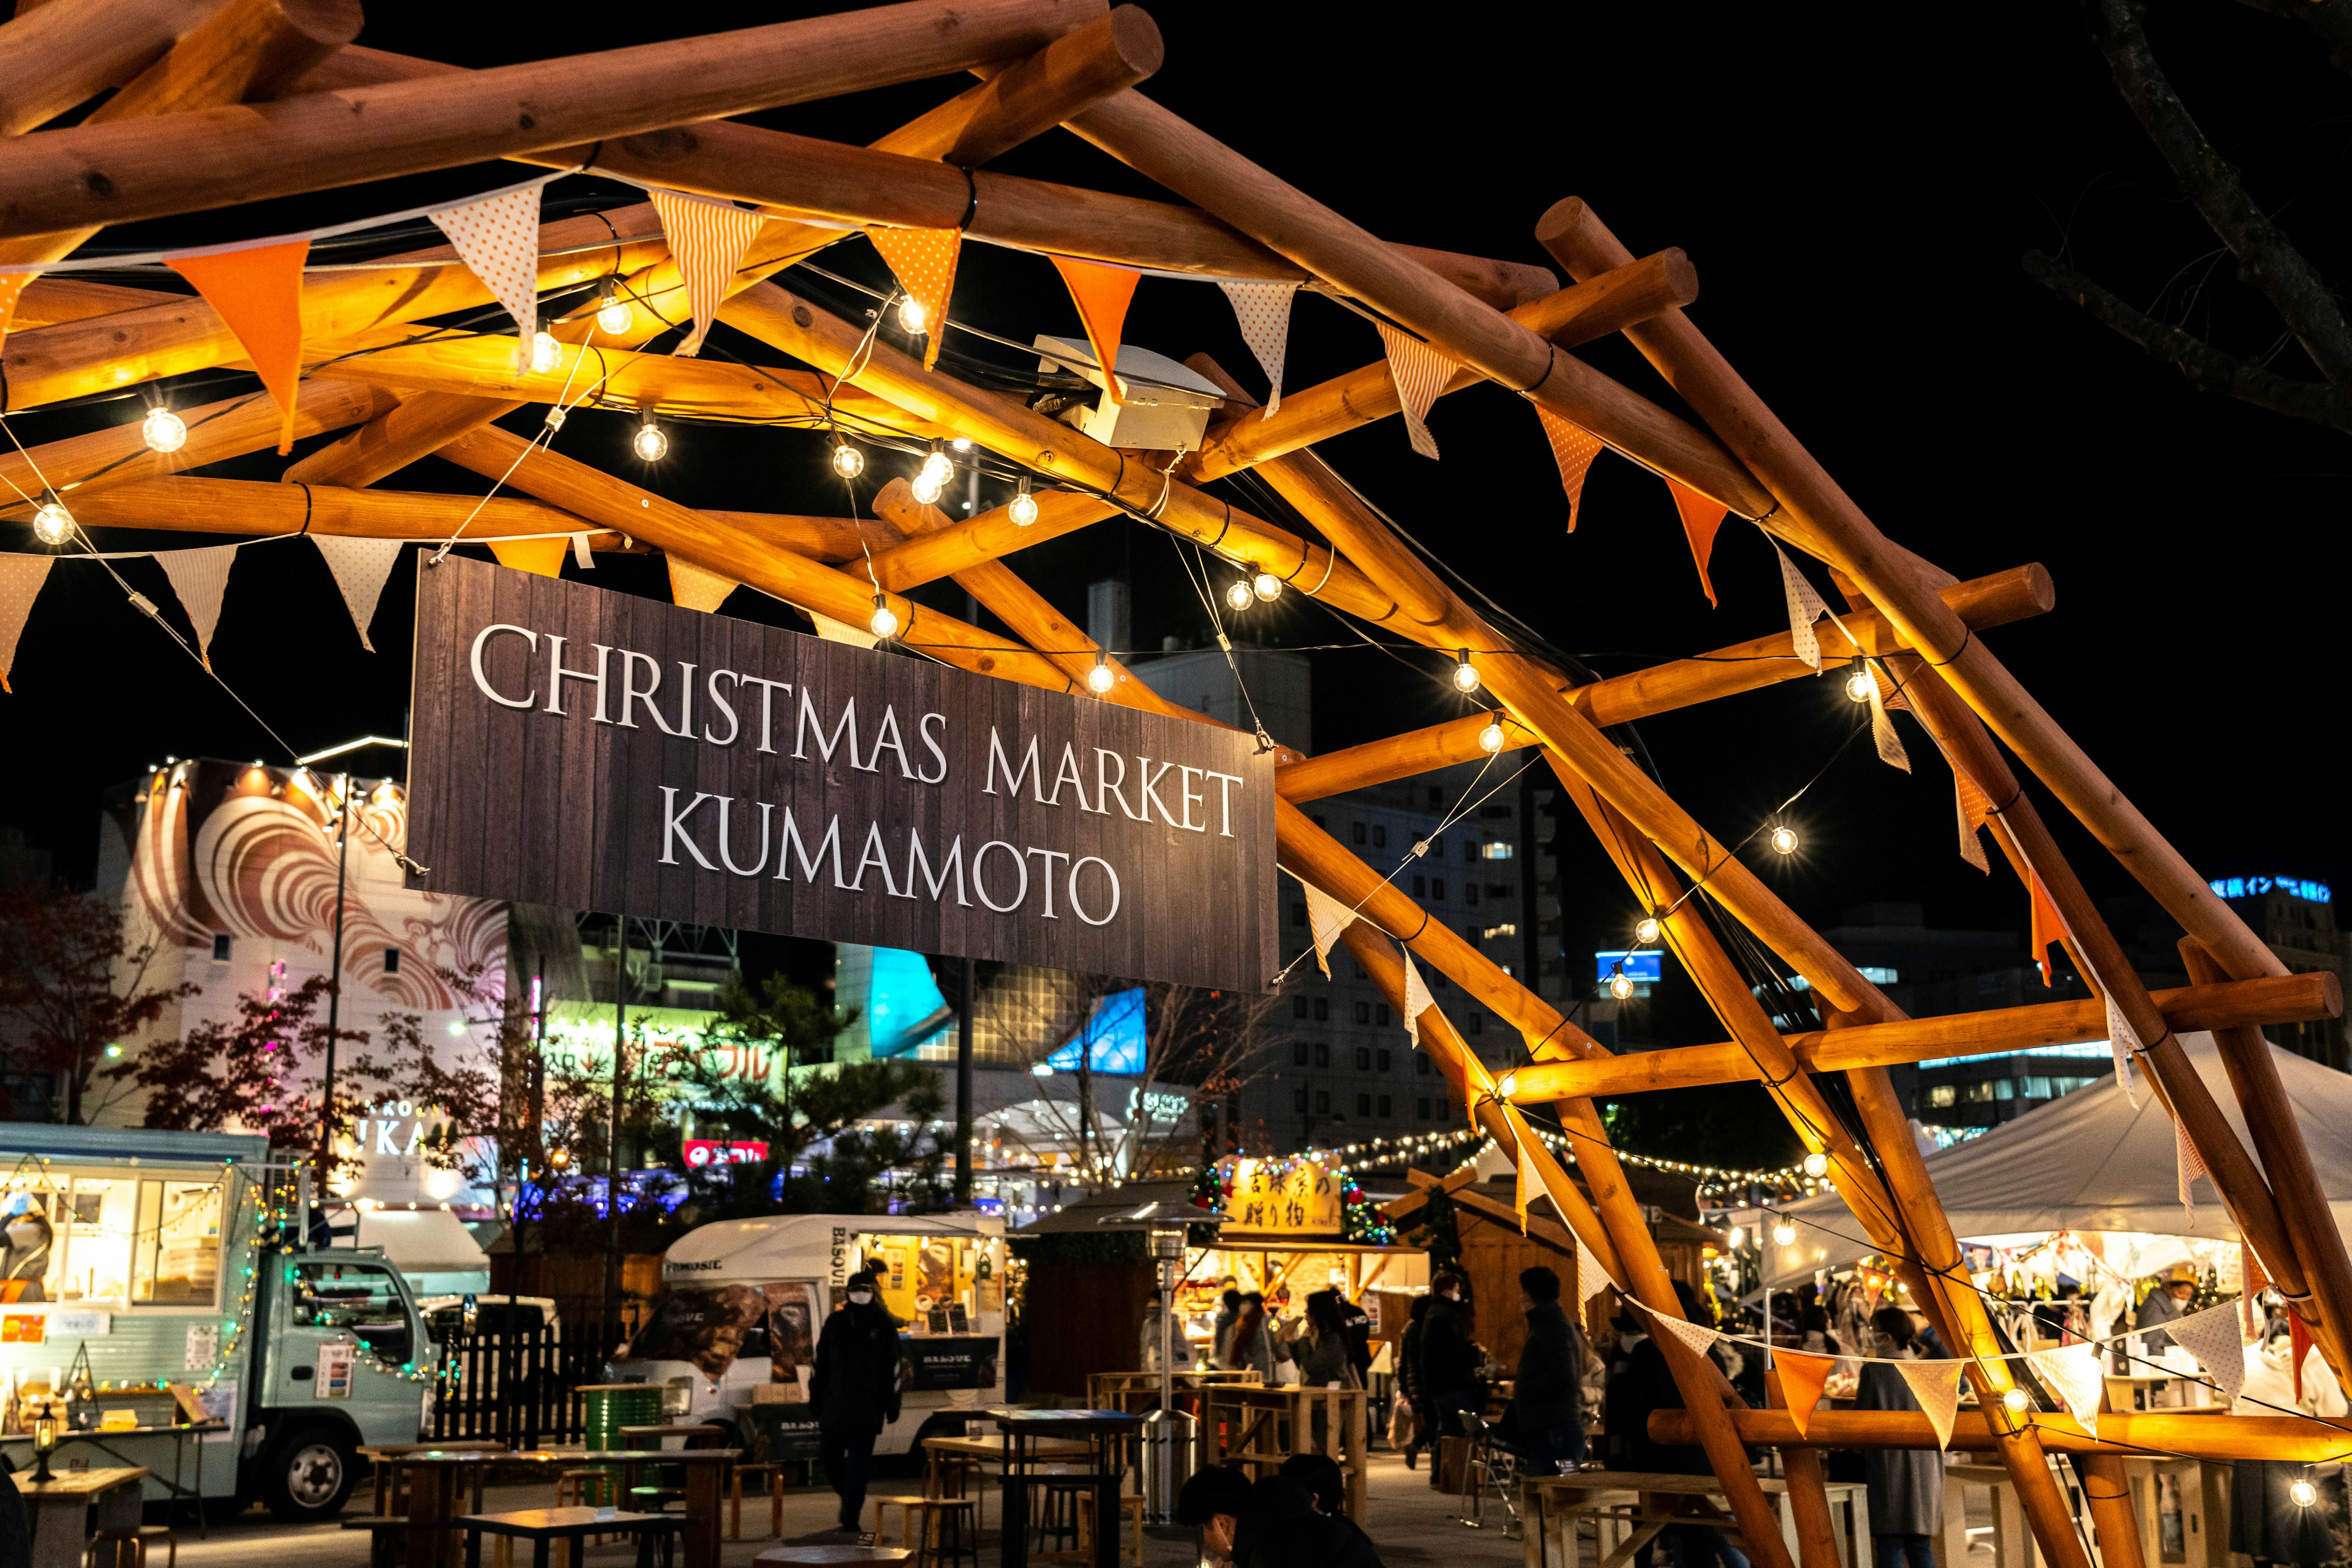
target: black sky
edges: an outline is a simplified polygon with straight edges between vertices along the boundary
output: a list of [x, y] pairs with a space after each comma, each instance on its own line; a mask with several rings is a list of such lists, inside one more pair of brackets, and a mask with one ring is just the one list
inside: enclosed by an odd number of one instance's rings
[[[2332, 798], [2341, 653], [2345, 437], [2201, 394], [2026, 278], [2021, 252], [2055, 250], [2120, 293], [2291, 375], [2312, 373], [2179, 195], [2118, 98], [2075, 10], [1492, 6], [1351, 10], [1269, 2], [1161, 10], [1169, 64], [1145, 91], [1388, 238], [1541, 263], [1533, 224], [1560, 196], [1584, 195], [1637, 254], [1680, 245], [1702, 279], [1695, 318], [1887, 533], [1964, 577], [2039, 560], [2056, 578], [2058, 612], [1987, 639], [2200, 870], [2346, 879], [2347, 834]], [[1740, 640], [1785, 626], [1772, 556], [1751, 527], [1727, 525], [1715, 559], [1720, 609], [1702, 597], [1663, 484], [1615, 457], [1599, 460], [1574, 537], [1532, 412], [1487, 386], [1446, 400], [1431, 420], [1444, 460], [1414, 458], [1393, 420], [1327, 444], [1328, 459], [1458, 570], [1555, 642], [1612, 671]], [[90, 868], [100, 791], [167, 754], [278, 757], [268, 742], [88, 563], [58, 567], [26, 632], [0, 713], [0, 813], [79, 877]], [[2161, 59], [2256, 195], [2330, 278], [2344, 273], [2352, 85], [2294, 24], [2206, 0], [2161, 5], [2149, 23]], [[228, 593], [215, 665], [298, 750], [402, 726], [415, 552], [394, 574], [365, 654], [314, 551], [290, 542], [245, 552]], [[1863, 899], [1923, 900], [1937, 923], [2023, 925], [2023, 902], [2005, 873], [1983, 879], [1954, 855], [1949, 778], [1916, 729], [1912, 779], [1852, 748], [1799, 807], [1806, 854], [1767, 868], [1800, 911], [1825, 924]], [[1805, 681], [1643, 725], [1666, 783], [1717, 833], [1736, 840], [1831, 755], [1853, 717], [1833, 681]], [[501, 31], [497, 7], [382, 6], [362, 41], [477, 67], [776, 19], [816, 5], [600, 8], [595, 26]], [[813, 435], [686, 427], [652, 483], [688, 502], [790, 511], [838, 509]], [[1093, 576], [1132, 571], [1140, 643], [1202, 628], [1166, 538], [1122, 522], [1025, 553], [1013, 564], [1073, 613]], [[110, 233], [117, 246], [264, 234], [508, 184], [513, 165], [489, 165]], [[1318, 751], [1451, 713], [1451, 700], [1375, 652], [1317, 655]], [[971, 247], [955, 313], [1015, 341], [1077, 325], [1046, 262]], [[1204, 284], [1146, 280], [1127, 338], [1178, 357], [1204, 348], [1254, 387], [1260, 382], [1219, 292]], [[937, 81], [757, 117], [804, 133], [862, 143], [961, 86]], [[1287, 378], [1300, 387], [1378, 356], [1371, 328], [1323, 300], [1299, 302]], [[1057, 132], [1002, 160], [1006, 172], [1158, 195], [1096, 151]], [[1294, 595], [1254, 620], [1265, 641], [1320, 645], [1345, 634]], [[618, 416], [579, 416], [561, 448], [634, 477]], [[1596, 860], [1571, 862], [1570, 906], [1597, 927], [1618, 921], [1625, 899]], [[14, 420], [26, 444], [139, 414], [133, 401]], [[1672, 396], [1622, 341], [1579, 352], [1649, 396]], [[666, 593], [657, 563], [604, 559], [600, 585]], [[471, 477], [432, 459], [389, 481], [397, 488], [478, 490]], [[2096, 891], [2129, 889], [2083, 833], [2069, 833]], [[851, 240], [821, 263], [878, 283], [871, 249]], [[283, 464], [265, 455], [215, 471], [273, 479]], [[161, 571], [137, 561], [123, 574], [160, 599]], [[184, 537], [104, 539], [110, 548], [196, 542]]]

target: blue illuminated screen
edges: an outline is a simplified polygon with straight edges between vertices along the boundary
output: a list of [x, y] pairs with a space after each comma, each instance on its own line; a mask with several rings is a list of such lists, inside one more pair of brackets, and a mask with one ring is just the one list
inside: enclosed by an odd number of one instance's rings
[[2274, 890], [2316, 903], [2332, 902], [2331, 890], [2327, 885], [2311, 879], [2256, 876], [2212, 879], [2209, 885], [2219, 897], [2229, 900], [2260, 896]]
[[1618, 964], [1622, 963], [1622, 973], [1628, 978], [1638, 983], [1656, 983], [1663, 979], [1663, 950], [1651, 948], [1637, 951], [1595, 952], [1596, 978], [1604, 982], [1619, 972]]

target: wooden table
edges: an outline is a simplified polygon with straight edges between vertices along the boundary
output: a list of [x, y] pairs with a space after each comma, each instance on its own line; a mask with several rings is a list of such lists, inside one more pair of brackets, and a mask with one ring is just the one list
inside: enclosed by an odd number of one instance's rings
[[584, 1549], [585, 1538], [592, 1534], [635, 1534], [638, 1540], [638, 1568], [650, 1568], [655, 1536], [680, 1529], [686, 1521], [674, 1515], [633, 1512], [591, 1507], [562, 1507], [459, 1517], [455, 1522], [467, 1531], [466, 1568], [480, 1568], [481, 1541], [486, 1533], [533, 1542], [533, 1568], [548, 1568], [551, 1543], [558, 1539], [573, 1544], [569, 1558], [576, 1563]]
[[[1088, 1403], [1096, 1407], [1119, 1410], [1140, 1409], [1134, 1402], [1144, 1401], [1157, 1403], [1160, 1386], [1160, 1373], [1141, 1372], [1091, 1373], [1088, 1376]], [[1191, 1408], [1197, 1408], [1198, 1395], [1206, 1387], [1224, 1384], [1255, 1384], [1261, 1380], [1255, 1371], [1239, 1372], [1181, 1370], [1172, 1374], [1180, 1409], [1187, 1407], [1184, 1395], [1193, 1395]]]
[[[1714, 1476], [1585, 1469], [1569, 1474], [1521, 1478], [1524, 1563], [1527, 1568], [1578, 1568], [1580, 1558], [1576, 1532], [1579, 1523], [1589, 1519], [1595, 1524], [1596, 1568], [1621, 1568], [1664, 1530], [1675, 1524], [1718, 1529], [1738, 1539], [1737, 1527], [1725, 1510], [1720, 1482]], [[1860, 1559], [1868, 1537], [1866, 1488], [1860, 1482], [1834, 1482], [1825, 1485], [1843, 1568], [1863, 1568]], [[1791, 1561], [1798, 1556], [1796, 1524], [1784, 1478], [1758, 1478], [1777, 1518]], [[1690, 1498], [1713, 1506], [1713, 1512], [1674, 1513], [1652, 1500], [1660, 1498]], [[1945, 1559], [1958, 1565], [1965, 1558]]]
[[121, 1467], [74, 1471], [53, 1468], [50, 1481], [35, 1482], [28, 1469], [15, 1480], [30, 1515], [31, 1550], [28, 1561], [36, 1568], [79, 1568], [95, 1529], [137, 1529], [141, 1521], [144, 1482], [151, 1473], [144, 1468]]
[[[59, 1431], [57, 1443], [61, 1450], [68, 1443], [81, 1443], [99, 1450], [122, 1466], [131, 1466], [131, 1460], [110, 1446], [113, 1441], [128, 1438], [165, 1437], [173, 1443], [173, 1472], [169, 1480], [151, 1469], [150, 1479], [165, 1488], [169, 1503], [175, 1505], [185, 1499], [196, 1501], [195, 1514], [199, 1535], [206, 1535], [203, 1501], [205, 1465], [204, 1436], [227, 1431], [226, 1423], [215, 1419], [198, 1423], [158, 1426], [147, 1426], [110, 1430]], [[197, 1440], [195, 1485], [192, 1488], [183, 1484], [183, 1459], [186, 1440], [192, 1436]], [[31, 1468], [30, 1433], [0, 1437], [0, 1444], [22, 1442], [27, 1446], [26, 1456], [18, 1465], [19, 1472]]]
[[408, 1568], [450, 1568], [461, 1471], [468, 1467], [493, 1464], [570, 1465], [580, 1462], [587, 1451], [574, 1447], [488, 1451], [448, 1448], [417, 1448], [408, 1444], [362, 1447], [358, 1452], [373, 1463], [409, 1470], [406, 1544]]
[[[964, 1470], [1003, 1465], [1005, 1446], [1001, 1438], [936, 1436], [921, 1440], [926, 1460], [925, 1497], [959, 1498], [966, 1495], [962, 1482]], [[1086, 1460], [1092, 1455], [1092, 1446], [1081, 1440], [1055, 1441], [1050, 1439], [1038, 1441], [1032, 1451], [1038, 1460]], [[983, 1522], [978, 1516], [985, 1498], [975, 1493], [975, 1530]]]
[[751, 1562], [765, 1568], [884, 1568], [907, 1562], [913, 1554], [911, 1549], [877, 1546], [836, 1545], [815, 1545], [772, 1548], [758, 1554]]
[[723, 1505], [729, 1473], [743, 1450], [730, 1447], [630, 1450], [611, 1451], [601, 1457], [604, 1462], [617, 1461], [623, 1468], [623, 1496], [628, 1496], [646, 1466], [677, 1467], [684, 1468], [685, 1568], [719, 1568], [723, 1539]]
[[672, 1437], [684, 1439], [723, 1434], [724, 1428], [713, 1423], [664, 1424], [623, 1426], [618, 1429], [625, 1441], [649, 1437], [658, 1443]]
[[[1255, 1480], [1275, 1473], [1286, 1459], [1297, 1453], [1319, 1452], [1333, 1459], [1343, 1474], [1349, 1516], [1360, 1525], [1364, 1521], [1368, 1487], [1369, 1439], [1368, 1394], [1361, 1390], [1226, 1383], [1205, 1389], [1202, 1425], [1205, 1466], [1238, 1463]], [[1322, 1416], [1323, 1432], [1319, 1442], [1315, 1436], [1316, 1415]]]
[[1074, 1439], [1085, 1444], [1087, 1471], [1058, 1473], [1050, 1479], [1062, 1483], [1091, 1483], [1095, 1493], [1095, 1568], [1118, 1568], [1119, 1495], [1127, 1464], [1126, 1443], [1139, 1431], [1142, 1417], [1123, 1412], [1104, 1410], [1021, 1410], [996, 1408], [986, 1411], [1003, 1432], [1003, 1493], [1000, 1533], [1003, 1568], [1025, 1568], [1029, 1489], [1049, 1479], [1042, 1472], [1047, 1446], [1066, 1449]]

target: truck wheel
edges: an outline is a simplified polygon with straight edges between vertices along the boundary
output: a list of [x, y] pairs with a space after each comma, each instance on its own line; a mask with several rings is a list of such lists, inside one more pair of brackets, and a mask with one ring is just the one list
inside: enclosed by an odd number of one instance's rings
[[309, 1425], [293, 1427], [271, 1444], [262, 1461], [261, 1497], [274, 1517], [287, 1522], [316, 1522], [338, 1515], [355, 1481], [356, 1459], [344, 1435], [326, 1425]]

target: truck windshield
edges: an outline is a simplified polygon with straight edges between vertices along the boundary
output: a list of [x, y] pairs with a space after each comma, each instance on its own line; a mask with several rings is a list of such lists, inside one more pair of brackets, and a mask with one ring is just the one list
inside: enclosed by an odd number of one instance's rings
[[413, 1349], [409, 1314], [391, 1271], [382, 1267], [358, 1263], [304, 1261], [294, 1266], [295, 1286], [290, 1305], [292, 1327], [347, 1330], [380, 1356], [399, 1363], [411, 1360]]

